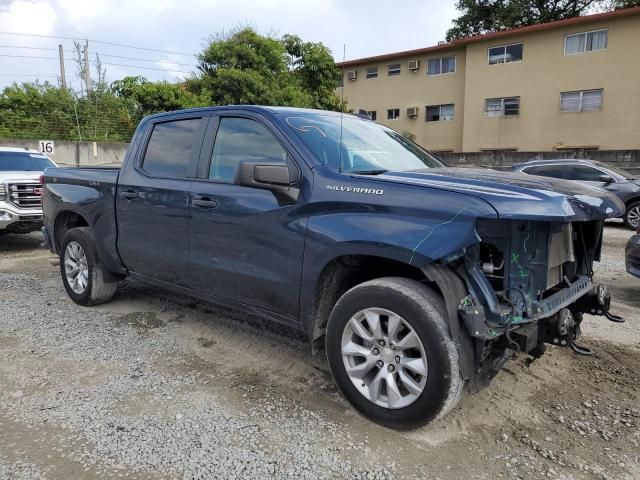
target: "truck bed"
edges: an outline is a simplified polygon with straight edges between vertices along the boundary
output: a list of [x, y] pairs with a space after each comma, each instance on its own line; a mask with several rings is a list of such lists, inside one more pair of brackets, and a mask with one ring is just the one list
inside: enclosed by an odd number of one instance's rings
[[[125, 272], [116, 248], [117, 232], [117, 225], [115, 208], [117, 184], [121, 167], [67, 167], [65, 168], [51, 168], [44, 171], [43, 202], [44, 223], [52, 226], [49, 232], [52, 249], [57, 253], [62, 238], [70, 226], [89, 225], [93, 230], [100, 259], [111, 272]], [[57, 219], [59, 212], [68, 212], [53, 224], [46, 219]]]

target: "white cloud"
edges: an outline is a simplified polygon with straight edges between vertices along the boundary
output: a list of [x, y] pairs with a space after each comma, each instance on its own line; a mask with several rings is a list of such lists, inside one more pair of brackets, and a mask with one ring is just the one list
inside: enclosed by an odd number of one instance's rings
[[19, 33], [46, 34], [51, 32], [57, 20], [57, 15], [54, 9], [49, 2], [45, 0], [41, 1], [17, 0], [9, 3], [7, 7], [0, 9], [0, 24], [4, 30]]
[[[80, 28], [91, 28], [94, 23], [101, 18], [116, 14], [116, 11], [111, 9], [114, 2], [107, 0], [56, 0], [54, 3], [56, 9], [59, 13], [60, 18], [72, 23], [77, 23]], [[120, 10], [118, 14], [126, 15], [126, 10]]]
[[[108, 80], [113, 81], [125, 75], [142, 75], [152, 80], [184, 76], [177, 71], [190, 71], [196, 68], [172, 63], [197, 64], [193, 54], [201, 52], [206, 39], [212, 34], [250, 23], [263, 33], [295, 34], [307, 41], [322, 42], [330, 48], [337, 60], [341, 60], [343, 47], [346, 43], [348, 59], [432, 45], [443, 39], [455, 13], [454, 0], [407, 0], [391, 2], [383, 0], [65, 0], [0, 0], [0, 24], [3, 30], [89, 39], [89, 47], [92, 60], [96, 51], [106, 56], [102, 59], [108, 63], [162, 68], [165, 72], [112, 65], [107, 65]], [[13, 73], [29, 73], [56, 74], [56, 62], [18, 62], [11, 64], [0, 59], [0, 69]], [[15, 44], [30, 44], [53, 49], [61, 42], [68, 51], [73, 48], [72, 42], [67, 40], [20, 37]], [[90, 39], [156, 49], [164, 52], [130, 49], [97, 43]], [[112, 55], [145, 58], [148, 62], [106, 57]], [[0, 86], [7, 83], [7, 77], [0, 77]], [[167, 52], [180, 52], [190, 54], [185, 56]]]

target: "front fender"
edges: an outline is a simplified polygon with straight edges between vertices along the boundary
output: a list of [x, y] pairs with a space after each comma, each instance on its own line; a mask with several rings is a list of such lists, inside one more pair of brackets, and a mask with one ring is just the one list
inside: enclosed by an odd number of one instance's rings
[[444, 259], [480, 241], [475, 229], [477, 218], [496, 218], [496, 212], [486, 203], [468, 196], [440, 192], [439, 198], [422, 198], [425, 206], [418, 208], [368, 205], [334, 202], [329, 205], [317, 206], [313, 209], [324, 214], [309, 216], [301, 288], [301, 320], [306, 324], [313, 315], [317, 283], [325, 267], [337, 258], [349, 255], [364, 255], [397, 261], [418, 268], [437, 260]]

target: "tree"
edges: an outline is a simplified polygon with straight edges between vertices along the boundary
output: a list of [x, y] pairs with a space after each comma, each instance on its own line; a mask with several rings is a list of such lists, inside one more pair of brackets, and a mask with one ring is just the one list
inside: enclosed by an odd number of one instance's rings
[[340, 75], [329, 50], [320, 43], [304, 42], [298, 37], [289, 35], [279, 38], [259, 34], [252, 27], [244, 27], [227, 33], [223, 32], [212, 37], [209, 44], [198, 57], [202, 77], [188, 80], [187, 85], [189, 90], [195, 93], [208, 96], [213, 105], [245, 104], [283, 105], [301, 107], [338, 109], [340, 105], [334, 90]]
[[[453, 27], [447, 31], [447, 40], [451, 41], [459, 38], [526, 26], [569, 18], [586, 14], [600, 8], [606, 8], [607, 0], [459, 0], [456, 5], [461, 14], [458, 18], [453, 21]], [[628, 0], [611, 0], [618, 4]]]
[[609, 7], [609, 10], [629, 8], [640, 6], [640, 0], [611, 0]]
[[161, 112], [210, 105], [206, 95], [198, 95], [188, 90], [187, 84], [174, 84], [166, 82], [151, 82], [140, 76], [126, 78], [111, 83], [111, 92], [122, 101], [123, 106], [128, 110], [132, 119], [137, 122], [147, 115]]

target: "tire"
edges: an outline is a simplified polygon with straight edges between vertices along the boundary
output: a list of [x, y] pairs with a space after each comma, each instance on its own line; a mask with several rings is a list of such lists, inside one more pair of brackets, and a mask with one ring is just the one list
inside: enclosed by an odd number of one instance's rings
[[[331, 371], [338, 386], [349, 402], [362, 414], [380, 424], [399, 430], [415, 428], [443, 417], [455, 406], [461, 397], [464, 384], [459, 371], [458, 354], [450, 335], [443, 298], [428, 287], [416, 281], [404, 278], [388, 277], [365, 282], [351, 289], [341, 297], [330, 314], [326, 334], [326, 350]], [[376, 381], [381, 375], [383, 380], [379, 382], [380, 389], [376, 389]], [[371, 369], [363, 378], [359, 378], [366, 369]], [[392, 323], [397, 326], [395, 336], [392, 331]], [[373, 343], [364, 339], [368, 335], [374, 339]], [[419, 346], [413, 348], [402, 348], [412, 344]], [[385, 348], [380, 345], [381, 338], [385, 343]], [[378, 323], [380, 330], [371, 327]], [[411, 331], [418, 337], [417, 343]], [[360, 323], [361, 331], [354, 322]], [[375, 368], [370, 364], [375, 359]], [[347, 372], [348, 367], [355, 377]]]
[[[104, 303], [112, 300], [119, 282], [107, 281], [111, 276], [100, 261], [90, 228], [86, 227], [72, 228], [65, 234], [61, 244], [60, 253], [60, 272], [64, 286], [70, 298], [79, 305], [88, 306]], [[74, 275], [73, 265], [82, 271]], [[70, 279], [77, 279], [77, 282]]]
[[640, 201], [632, 203], [628, 205], [623, 216], [624, 223], [628, 228], [633, 230], [637, 230], [638, 226], [638, 222], [640, 219]]

